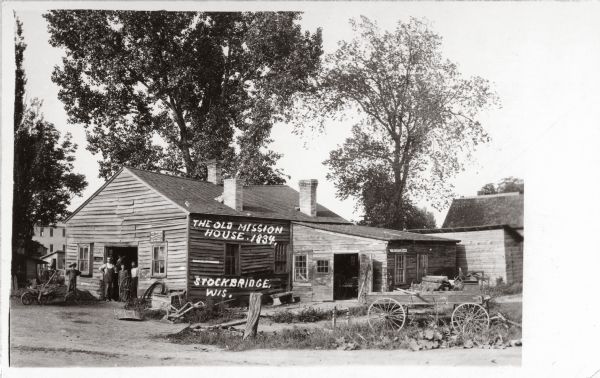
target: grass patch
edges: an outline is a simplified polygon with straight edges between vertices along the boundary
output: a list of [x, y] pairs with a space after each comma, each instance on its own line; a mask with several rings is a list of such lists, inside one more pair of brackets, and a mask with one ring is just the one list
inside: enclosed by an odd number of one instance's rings
[[[311, 307], [302, 309], [300, 312], [293, 312], [289, 310], [281, 311], [270, 316], [271, 320], [275, 323], [312, 323], [324, 320], [330, 320], [332, 317], [332, 310], [327, 310]], [[367, 306], [357, 306], [349, 308], [350, 315], [356, 317], [366, 315], [368, 308]], [[345, 316], [346, 312], [342, 312], [338, 310], [338, 317]]]
[[240, 351], [252, 349], [314, 349], [318, 350], [333, 349], [344, 350], [367, 349], [379, 349], [386, 350], [405, 349], [418, 350], [459, 347], [504, 348], [510, 340], [520, 338], [520, 329], [514, 326], [506, 327], [501, 324], [494, 324], [487, 330], [476, 335], [458, 334], [443, 319], [436, 324], [431, 323], [411, 322], [398, 332], [386, 329], [371, 329], [367, 324], [359, 323], [348, 325], [339, 325], [336, 329], [324, 328], [307, 329], [296, 326], [277, 332], [269, 333], [259, 332], [255, 338], [243, 340], [240, 331], [222, 330], [207, 330], [195, 331], [188, 328], [181, 332], [167, 337], [170, 342], [184, 344], [197, 344], [212, 345], [229, 351]]

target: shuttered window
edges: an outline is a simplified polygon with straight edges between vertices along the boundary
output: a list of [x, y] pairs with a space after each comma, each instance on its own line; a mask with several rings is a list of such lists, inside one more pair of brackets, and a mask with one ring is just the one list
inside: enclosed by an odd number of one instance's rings
[[81, 274], [85, 276], [92, 276], [92, 251], [91, 244], [78, 244], [77, 266], [79, 271], [81, 271]]
[[396, 254], [395, 256], [394, 277], [394, 283], [397, 284], [404, 284], [406, 280], [405, 267], [405, 256], [400, 254]]
[[152, 276], [166, 276], [166, 263], [167, 247], [166, 243], [161, 243], [159, 244], [154, 244], [152, 247]]
[[53, 237], [53, 232], [54, 230], [51, 226], [49, 229], [49, 236], [52, 237]]
[[420, 276], [426, 276], [428, 273], [428, 255], [424, 254], [419, 254], [418, 257], [418, 269]]
[[239, 250], [240, 246], [233, 244], [226, 244], [225, 253], [225, 262], [224, 271], [225, 275], [240, 275], [239, 260]]
[[303, 254], [301, 255], [296, 255], [294, 258], [294, 280], [297, 281], [307, 281], [308, 279], [307, 259], [307, 255]]
[[287, 268], [287, 244], [281, 244], [277, 243], [275, 247], [274, 252], [274, 273], [287, 273], [288, 269]]

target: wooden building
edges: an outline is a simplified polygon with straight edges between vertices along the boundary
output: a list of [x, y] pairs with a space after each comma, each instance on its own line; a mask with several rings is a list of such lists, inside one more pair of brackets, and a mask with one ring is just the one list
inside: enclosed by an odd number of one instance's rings
[[343, 224], [323, 224], [294, 222], [292, 226], [294, 258], [293, 287], [295, 293], [305, 300], [313, 300], [318, 301], [357, 298], [359, 291], [380, 292], [409, 287], [411, 283], [419, 283], [423, 275], [447, 275], [453, 277], [456, 273], [456, 244], [458, 240], [387, 229]]
[[[218, 164], [209, 164], [208, 181], [194, 180], [124, 167], [110, 179], [66, 220], [67, 230], [66, 265], [75, 261], [82, 272], [80, 286], [100, 296], [102, 275], [99, 269], [110, 255], [115, 258], [122, 256], [127, 263], [137, 262], [139, 269], [139, 293], [143, 292], [154, 280], [161, 279], [171, 292], [185, 292], [194, 299], [209, 296], [224, 298], [242, 296], [256, 290], [292, 290], [306, 300], [332, 300], [336, 289], [339, 295], [353, 296], [357, 289], [357, 269], [372, 263], [374, 275], [372, 289], [381, 290], [409, 283], [424, 273], [416, 273], [416, 255], [423, 256], [421, 263], [428, 264], [428, 272], [455, 266], [454, 241], [435, 237], [388, 230], [371, 231], [370, 235], [353, 235], [356, 231], [370, 228], [353, 226], [346, 220], [316, 202], [317, 180], [300, 180], [299, 192], [285, 185], [242, 186], [237, 179], [222, 180]], [[405, 263], [402, 273], [393, 269]], [[399, 274], [405, 274], [403, 281], [394, 280]], [[396, 255], [407, 256], [398, 261]], [[444, 257], [438, 262], [437, 255]]]
[[504, 193], [492, 195], [484, 195], [454, 199], [441, 229], [423, 230], [412, 230], [421, 233], [459, 239], [461, 240], [457, 247], [457, 266], [465, 272], [471, 271], [483, 273], [492, 285], [501, 282], [509, 284], [523, 282], [523, 250], [524, 232], [523, 221], [524, 195], [519, 193]]

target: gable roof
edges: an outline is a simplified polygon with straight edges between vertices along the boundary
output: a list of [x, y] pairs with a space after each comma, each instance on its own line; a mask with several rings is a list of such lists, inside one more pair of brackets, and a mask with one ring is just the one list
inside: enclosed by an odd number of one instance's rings
[[524, 195], [519, 193], [502, 193], [504, 194], [486, 195], [458, 198], [453, 200], [444, 222], [441, 228], [475, 227], [497, 225], [507, 225], [514, 228], [523, 228], [524, 199]]
[[312, 223], [294, 222], [297, 224], [317, 229], [361, 237], [372, 239], [387, 241], [413, 241], [417, 242], [421, 241], [434, 242], [438, 242], [457, 243], [459, 240], [403, 231], [350, 224], [316, 224]]
[[71, 214], [71, 218], [76, 213], [107, 186], [112, 180], [125, 169], [151, 188], [176, 205], [189, 213], [201, 214], [254, 217], [270, 219], [292, 220], [308, 222], [349, 223], [348, 221], [321, 205], [317, 203], [317, 216], [313, 218], [295, 209], [299, 206], [299, 192], [286, 185], [252, 185], [244, 187], [243, 196], [243, 211], [236, 211], [215, 199], [223, 194], [223, 185], [217, 185], [210, 182], [202, 181], [159, 173], [128, 167], [124, 167], [111, 178], [76, 210]]

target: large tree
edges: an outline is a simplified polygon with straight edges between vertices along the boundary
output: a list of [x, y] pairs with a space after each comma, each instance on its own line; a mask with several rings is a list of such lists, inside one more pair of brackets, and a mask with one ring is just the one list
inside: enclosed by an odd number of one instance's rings
[[[363, 17], [358, 21], [351, 21], [353, 29], [359, 35], [350, 42], [341, 41], [336, 52], [326, 58], [319, 80], [319, 91], [303, 98], [302, 122], [318, 120], [320, 126], [327, 117], [354, 121], [351, 136], [338, 148], [331, 152], [326, 164], [330, 170], [328, 176], [336, 184], [338, 197], [356, 197], [363, 206], [371, 200], [364, 195], [373, 191], [365, 190], [373, 180], [385, 181], [386, 195], [381, 197], [379, 208], [385, 208], [388, 214], [401, 214], [407, 210], [402, 207], [415, 201], [426, 200], [438, 210], [446, 205], [453, 194], [449, 179], [462, 169], [464, 159], [468, 157], [477, 144], [487, 141], [488, 137], [477, 118], [481, 110], [495, 102], [496, 98], [487, 81], [479, 77], [463, 78], [459, 72], [456, 64], [442, 57], [440, 36], [434, 33], [424, 22], [415, 19], [398, 23], [394, 31], [383, 31], [369, 19]], [[401, 229], [406, 226], [406, 217], [399, 215], [385, 223]]]
[[206, 175], [206, 161], [211, 159], [224, 160], [225, 170], [249, 183], [280, 183], [284, 181], [283, 174], [273, 168], [280, 155], [267, 149], [273, 123], [287, 118], [294, 95], [312, 89], [322, 53], [320, 29], [315, 33], [303, 32], [298, 23], [300, 12], [152, 12], [130, 11], [58, 10], [46, 13], [52, 45], [64, 49], [66, 55], [61, 66], [55, 70], [52, 80], [60, 86], [59, 97], [64, 103], [71, 122], [84, 125], [87, 129], [88, 149], [94, 153], [101, 153], [100, 175], [107, 178], [122, 164], [153, 170], [164, 170], [189, 177], [202, 178]]
[[26, 76], [23, 67], [24, 52], [26, 47], [22, 34], [22, 23], [16, 19], [15, 56], [16, 67], [15, 74], [14, 129], [14, 152], [12, 238], [13, 252], [21, 251], [30, 252], [34, 224], [53, 224], [67, 215], [67, 209], [73, 196], [80, 195], [87, 184], [83, 175], [73, 173], [74, 153], [77, 147], [71, 140], [71, 136], [67, 133], [61, 141], [59, 133], [53, 124], [44, 120], [41, 110], [41, 102], [35, 98], [28, 102], [25, 99]]

